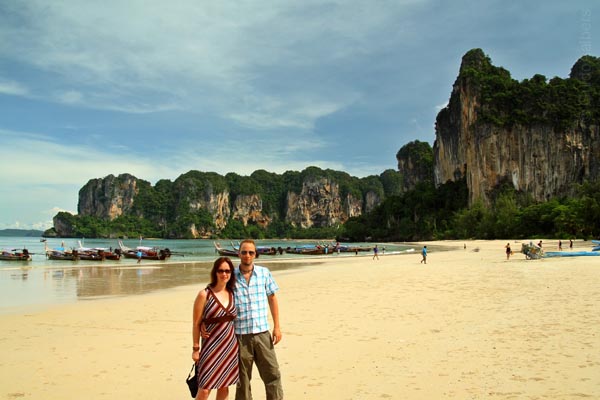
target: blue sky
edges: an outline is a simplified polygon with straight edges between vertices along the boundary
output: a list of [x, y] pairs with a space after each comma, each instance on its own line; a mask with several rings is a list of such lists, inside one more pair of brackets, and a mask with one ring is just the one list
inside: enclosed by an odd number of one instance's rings
[[313, 166], [342, 170], [360, 178], [396, 168], [395, 154], [405, 144], [416, 139], [433, 143], [435, 116], [446, 105], [464, 53], [473, 48], [482, 48], [495, 65], [506, 67], [518, 81], [539, 73], [549, 77], [567, 77], [574, 62], [584, 54], [598, 55], [600, 44], [600, 1], [439, 1], [417, 0], [375, 1], [203, 1], [105, 0], [100, 2], [29, 0], [0, 0], [0, 228], [47, 229], [57, 211], [77, 212], [78, 191], [88, 180], [127, 172], [153, 183], [160, 179], [173, 179], [190, 170], [247, 175], [258, 169], [281, 173]]

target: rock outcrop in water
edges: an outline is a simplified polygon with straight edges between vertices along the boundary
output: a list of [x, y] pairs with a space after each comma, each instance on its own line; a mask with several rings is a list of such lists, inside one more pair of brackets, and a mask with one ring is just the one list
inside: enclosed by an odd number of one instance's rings
[[79, 192], [78, 215], [87, 215], [112, 220], [122, 215], [130, 213], [132, 211], [134, 200], [138, 192], [138, 183], [149, 183], [139, 180], [135, 177], [129, 174], [122, 174], [117, 177], [110, 175], [101, 179], [91, 179]]

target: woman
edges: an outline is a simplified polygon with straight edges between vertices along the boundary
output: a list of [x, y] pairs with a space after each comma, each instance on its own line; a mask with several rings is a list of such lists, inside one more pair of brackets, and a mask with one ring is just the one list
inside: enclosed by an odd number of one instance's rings
[[[234, 265], [228, 257], [220, 257], [214, 262], [211, 272], [211, 283], [204, 289], [199, 292], [194, 303], [193, 316], [193, 360], [198, 363], [198, 393], [196, 399], [208, 399], [211, 389], [217, 389], [217, 400], [227, 400], [229, 393], [229, 386], [237, 383], [239, 379], [238, 366], [238, 343], [234, 331], [234, 320], [237, 315], [233, 292], [235, 287]], [[202, 323], [209, 334], [208, 338], [203, 338], [200, 347], [200, 327]]]
[[511, 246], [510, 248], [510, 243], [507, 243], [506, 247], [505, 245], [505, 249], [507, 260], [509, 260], [510, 256], [512, 253]]

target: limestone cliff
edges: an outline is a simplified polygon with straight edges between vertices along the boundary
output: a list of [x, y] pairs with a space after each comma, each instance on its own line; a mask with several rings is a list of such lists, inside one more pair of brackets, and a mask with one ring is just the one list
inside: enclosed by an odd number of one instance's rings
[[63, 218], [65, 213], [59, 213], [53, 217], [53, 224], [54, 232], [56, 232], [56, 237], [73, 237], [75, 233], [73, 224], [71, 222], [68, 218]]
[[[222, 177], [214, 173], [204, 173], [197, 171], [190, 171], [176, 179], [172, 192], [176, 193], [174, 209], [178, 211], [175, 216], [177, 220], [184, 216], [189, 220], [190, 228], [193, 235], [192, 224], [197, 225], [193, 218], [186, 217], [205, 213], [209, 214], [213, 223], [217, 230], [223, 229], [226, 225], [231, 213], [229, 205], [230, 199], [230, 194]], [[210, 230], [201, 233], [202, 236], [209, 234]]]
[[405, 192], [415, 189], [416, 185], [421, 182], [431, 182], [433, 175], [433, 162], [431, 146], [426, 142], [416, 140], [405, 145], [397, 152], [396, 157], [398, 164], [398, 170], [402, 176], [402, 190]]
[[213, 217], [213, 222], [218, 229], [221, 229], [225, 227], [230, 214], [229, 203], [229, 193], [225, 192], [215, 193], [211, 192], [200, 198], [189, 198], [186, 204], [191, 212], [202, 210], [208, 211]]
[[285, 220], [295, 226], [304, 228], [308, 228], [313, 226], [322, 227], [339, 222], [338, 218], [341, 213], [341, 202], [339, 196], [339, 188], [337, 184], [325, 178], [313, 179], [303, 182], [301, 193], [288, 192], [286, 212]]
[[[438, 114], [436, 125], [436, 139], [434, 145], [434, 181], [436, 185], [465, 178], [469, 190], [470, 204], [480, 198], [484, 203], [489, 203], [491, 193], [501, 183], [508, 182], [517, 190], [527, 193], [537, 201], [544, 201], [556, 196], [570, 194], [574, 183], [579, 183], [586, 179], [598, 179], [600, 170], [600, 134], [598, 124], [591, 118], [565, 118], [559, 121], [555, 118], [547, 118], [548, 111], [531, 109], [522, 115], [518, 113], [529, 109], [509, 104], [497, 107], [499, 88], [490, 87], [489, 81], [484, 84], [478, 76], [497, 70], [497, 81], [506, 82], [517, 89], [519, 84], [506, 79], [508, 72], [493, 66], [481, 50], [472, 50], [463, 57], [459, 76], [454, 84], [448, 106]], [[543, 82], [537, 86], [544, 89], [548, 86]], [[520, 97], [511, 101], [526, 101]], [[563, 83], [555, 81], [555, 86]]]
[[[365, 207], [364, 212], [369, 213], [382, 202], [382, 200], [377, 193], [370, 191], [365, 194]], [[360, 207], [360, 202], [356, 200], [352, 199], [355, 205], [354, 212], [348, 214], [348, 217], [352, 217], [357, 216], [362, 214]]]
[[290, 191], [287, 196], [285, 220], [294, 226], [303, 228], [336, 226], [345, 222], [349, 217], [360, 215], [363, 210], [363, 204], [362, 199], [357, 199], [348, 193], [343, 202], [340, 195], [339, 184], [327, 178], [311, 178], [303, 181], [301, 193], [297, 193]]
[[[312, 167], [302, 173], [291, 173], [285, 178], [273, 175], [262, 185], [251, 177], [243, 177], [233, 174], [224, 177], [215, 173], [192, 171], [182, 175], [173, 182], [162, 180], [153, 187], [150, 183], [125, 174], [90, 180], [80, 191], [78, 208], [80, 216], [93, 216], [101, 219], [112, 220], [120, 216], [132, 216], [141, 218], [154, 224], [156, 234], [168, 237], [209, 237], [225, 229], [230, 221], [237, 220], [245, 226], [254, 225], [267, 229], [274, 220], [282, 221], [296, 227], [328, 227], [341, 225], [350, 218], [372, 210], [383, 200], [384, 193], [378, 177], [371, 177], [361, 180], [345, 174]], [[68, 218], [63, 218], [54, 223], [58, 236], [68, 236], [73, 233]], [[395, 178], [388, 173], [385, 179]], [[265, 204], [265, 197], [270, 201]]]
[[233, 204], [232, 213], [232, 218], [241, 221], [245, 227], [249, 223], [253, 223], [263, 227], [268, 226], [272, 219], [263, 213], [263, 206], [261, 197], [256, 194], [251, 195], [241, 195], [237, 196]]
[[122, 174], [117, 177], [113, 175], [109, 175], [104, 178], [92, 179], [79, 191], [78, 214], [82, 215], [87, 215], [112, 220], [120, 216], [131, 212], [135, 198], [138, 193], [138, 179], [130, 174]]

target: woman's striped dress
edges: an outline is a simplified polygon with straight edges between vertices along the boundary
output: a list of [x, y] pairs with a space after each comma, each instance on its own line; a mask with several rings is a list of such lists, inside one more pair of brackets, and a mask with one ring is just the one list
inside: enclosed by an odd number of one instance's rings
[[233, 293], [229, 292], [229, 306], [225, 308], [209, 288], [207, 288], [207, 299], [202, 318], [211, 337], [202, 340], [198, 370], [198, 376], [199, 388], [206, 389], [217, 389], [229, 386], [237, 383], [239, 379], [238, 358], [238, 343], [234, 331], [234, 319], [237, 315], [237, 309], [235, 305]]

